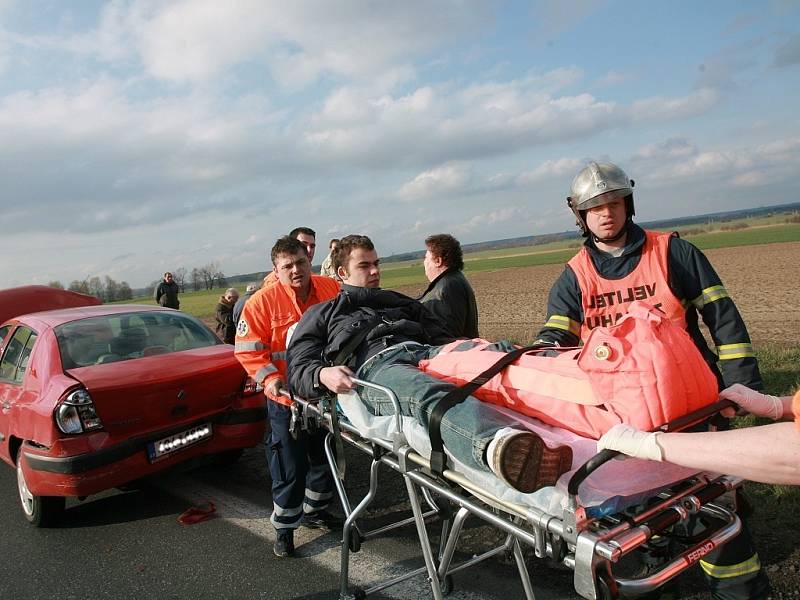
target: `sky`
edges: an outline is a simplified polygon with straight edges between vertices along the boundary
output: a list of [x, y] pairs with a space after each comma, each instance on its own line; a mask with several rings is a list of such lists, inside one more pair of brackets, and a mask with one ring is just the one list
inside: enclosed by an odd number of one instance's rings
[[643, 221], [798, 201], [800, 163], [800, 3], [796, 1], [677, 0], [666, 2], [575, 0], [492, 2], [477, 0], [345, 0], [308, 2], [300, 0], [112, 0], [0, 0], [0, 288], [108, 275], [138, 288], [158, 279], [164, 271], [216, 263], [226, 275], [268, 270], [271, 244], [297, 225], [316, 229], [319, 248], [314, 264], [322, 262], [329, 239], [352, 233], [369, 234], [382, 256], [424, 248], [425, 236], [446, 231], [466, 243], [571, 230], [575, 222], [565, 203], [573, 176], [590, 160], [615, 162], [635, 180], [636, 217]]

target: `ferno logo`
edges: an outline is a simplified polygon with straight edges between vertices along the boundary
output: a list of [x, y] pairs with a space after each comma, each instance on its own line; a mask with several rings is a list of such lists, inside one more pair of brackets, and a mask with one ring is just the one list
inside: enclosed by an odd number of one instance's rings
[[691, 564], [695, 563], [714, 549], [715, 545], [713, 542], [709, 541], [704, 544], [698, 548], [690, 552], [685, 555], [686, 560]]

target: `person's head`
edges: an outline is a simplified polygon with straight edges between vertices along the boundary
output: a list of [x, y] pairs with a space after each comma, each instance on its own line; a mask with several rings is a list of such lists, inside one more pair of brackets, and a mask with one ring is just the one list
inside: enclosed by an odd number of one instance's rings
[[225, 292], [223, 296], [225, 300], [229, 303], [234, 303], [238, 300], [239, 296], [239, 291], [235, 288], [228, 288]]
[[567, 202], [576, 217], [577, 224], [586, 238], [591, 234], [595, 241], [607, 243], [613, 242], [624, 236], [628, 225], [635, 213], [633, 197], [634, 180], [629, 179], [622, 169], [612, 163], [597, 163], [592, 161], [576, 175], [571, 186], [571, 192]]
[[278, 239], [271, 251], [271, 257], [273, 265], [273, 271], [280, 282], [285, 285], [290, 286], [300, 293], [309, 290], [311, 270], [311, 263], [305, 246], [299, 240], [289, 236], [285, 236]]
[[329, 249], [331, 253], [335, 252], [340, 242], [339, 238], [334, 238], [330, 240], [329, 245]]
[[315, 239], [316, 235], [313, 229], [306, 227], [298, 227], [289, 232], [289, 237], [294, 238], [301, 242], [305, 247], [309, 258], [309, 262], [313, 261], [316, 247], [316, 243]]
[[341, 239], [336, 250], [332, 255], [333, 264], [340, 279], [346, 284], [358, 287], [376, 288], [380, 286], [380, 271], [378, 255], [370, 238], [362, 235], [348, 235]]
[[165, 272], [163, 278], [165, 282], [169, 283], [173, 281], [173, 274], [170, 272]]
[[446, 234], [437, 234], [429, 236], [425, 241], [426, 249], [425, 257], [423, 263], [427, 280], [432, 281], [442, 273], [449, 269], [456, 270], [463, 270], [463, 255], [460, 243], [452, 235]]

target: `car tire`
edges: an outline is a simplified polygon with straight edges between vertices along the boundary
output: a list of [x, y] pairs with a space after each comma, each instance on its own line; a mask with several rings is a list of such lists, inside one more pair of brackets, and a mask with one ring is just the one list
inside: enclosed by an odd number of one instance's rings
[[31, 493], [28, 487], [23, 466], [23, 457], [21, 453], [18, 457], [16, 469], [19, 496], [24, 515], [31, 524], [37, 527], [49, 527], [57, 523], [65, 508], [65, 497], [38, 496]]

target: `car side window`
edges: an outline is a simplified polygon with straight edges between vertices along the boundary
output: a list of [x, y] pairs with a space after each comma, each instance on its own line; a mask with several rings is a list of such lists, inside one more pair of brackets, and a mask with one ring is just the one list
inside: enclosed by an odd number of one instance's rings
[[[36, 338], [36, 334], [27, 327], [20, 326], [15, 331], [7, 344], [0, 363], [0, 378], [16, 382], [20, 382], [25, 371], [32, 348]], [[20, 370], [20, 365], [23, 365]]]
[[0, 328], [0, 354], [2, 354], [5, 339], [11, 329], [11, 325], [6, 325], [1, 327]]

